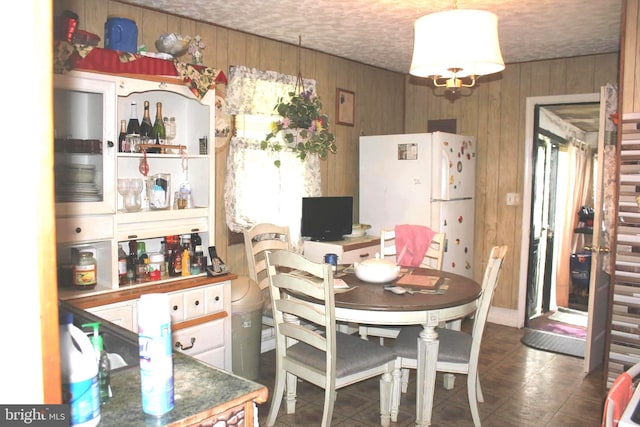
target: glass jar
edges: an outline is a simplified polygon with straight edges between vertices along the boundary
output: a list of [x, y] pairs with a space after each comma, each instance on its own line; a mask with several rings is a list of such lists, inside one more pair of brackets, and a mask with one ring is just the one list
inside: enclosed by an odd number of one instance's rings
[[72, 282], [73, 286], [82, 289], [93, 289], [97, 283], [97, 262], [92, 253], [87, 251], [78, 253], [78, 259], [74, 265], [73, 269]]

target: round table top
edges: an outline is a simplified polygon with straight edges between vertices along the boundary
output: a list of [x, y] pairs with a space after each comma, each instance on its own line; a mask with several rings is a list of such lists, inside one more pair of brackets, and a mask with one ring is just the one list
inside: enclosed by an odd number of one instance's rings
[[[399, 295], [384, 290], [384, 286], [393, 285], [394, 282], [382, 284], [376, 283], [368, 283], [360, 280], [352, 273], [335, 276], [342, 279], [350, 286], [355, 288], [348, 291], [335, 294], [335, 307], [340, 308], [374, 311], [403, 311], [436, 310], [458, 306], [477, 300], [481, 293], [481, 286], [474, 280], [463, 276], [438, 270], [423, 268], [413, 268], [411, 275], [424, 275], [442, 277], [449, 288], [442, 294], [406, 294]], [[419, 287], [402, 285], [409, 288], [419, 289]]]

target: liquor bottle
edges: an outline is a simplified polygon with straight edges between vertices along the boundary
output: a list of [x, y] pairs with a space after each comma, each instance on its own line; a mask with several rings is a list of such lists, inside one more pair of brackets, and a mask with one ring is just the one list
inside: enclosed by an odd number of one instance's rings
[[126, 137], [127, 135], [127, 131], [126, 120], [121, 120], [121, 127], [119, 136], [118, 141], [118, 151], [121, 152], [128, 152], [130, 151], [128, 146], [127, 145], [127, 141]]
[[129, 284], [135, 283], [136, 279], [136, 271], [138, 258], [137, 255], [137, 240], [129, 240], [129, 254], [127, 258], [127, 280]]
[[171, 261], [173, 266], [172, 270], [173, 272], [172, 276], [176, 277], [178, 276], [182, 276], [182, 254], [181, 250], [179, 246], [175, 246], [173, 254], [173, 257]]
[[119, 282], [119, 286], [124, 286], [128, 284], [127, 275], [128, 268], [127, 267], [127, 257], [126, 253], [122, 247], [122, 245], [119, 245], [118, 254], [118, 266]]
[[137, 115], [137, 105], [135, 101], [132, 101], [131, 106], [130, 112], [130, 116], [127, 127], [126, 132], [129, 135], [140, 135], [140, 124]]
[[161, 145], [166, 145], [166, 130], [163, 119], [162, 112], [162, 103], [157, 101], [156, 108], [156, 112], [155, 121], [153, 125], [152, 134], [155, 139], [155, 143]]
[[203, 253], [202, 242], [202, 240], [198, 233], [192, 233], [191, 236], [191, 243], [193, 250], [193, 254]]

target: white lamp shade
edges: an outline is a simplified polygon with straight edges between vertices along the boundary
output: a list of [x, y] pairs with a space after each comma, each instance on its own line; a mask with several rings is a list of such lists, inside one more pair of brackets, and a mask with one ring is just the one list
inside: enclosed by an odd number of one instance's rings
[[488, 11], [454, 9], [424, 16], [416, 20], [414, 27], [415, 34], [413, 55], [410, 74], [421, 77], [427, 77], [440, 76], [446, 78], [453, 78], [452, 68], [461, 69], [456, 73], [457, 77], [476, 76], [491, 74], [501, 71], [505, 68], [499, 44], [496, 15]]

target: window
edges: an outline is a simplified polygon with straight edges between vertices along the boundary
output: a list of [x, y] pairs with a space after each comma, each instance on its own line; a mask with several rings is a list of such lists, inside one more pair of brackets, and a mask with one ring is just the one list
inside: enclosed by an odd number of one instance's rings
[[[284, 75], [271, 71], [262, 71], [235, 65], [230, 71], [227, 98], [227, 113], [236, 116], [236, 135], [230, 141], [224, 194], [227, 226], [234, 232], [241, 232], [254, 224], [266, 222], [289, 226], [293, 246], [299, 249], [300, 231], [301, 201], [304, 196], [320, 196], [320, 173], [319, 160], [316, 156], [310, 156], [302, 162], [293, 152], [284, 150], [279, 153], [274, 153], [260, 149], [260, 143], [270, 131], [271, 123], [279, 117], [272, 111], [279, 98], [285, 97], [296, 88], [296, 76]], [[304, 88], [315, 90], [315, 80], [304, 80]], [[277, 157], [282, 161], [279, 168], [273, 164]]]

